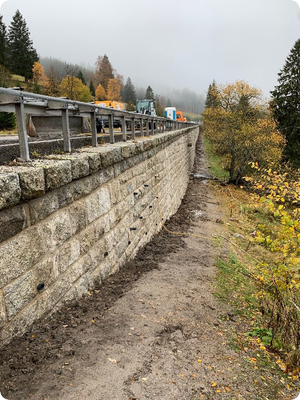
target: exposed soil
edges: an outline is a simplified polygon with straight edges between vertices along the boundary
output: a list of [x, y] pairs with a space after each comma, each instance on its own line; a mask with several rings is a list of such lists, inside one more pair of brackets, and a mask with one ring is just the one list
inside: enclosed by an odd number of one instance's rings
[[[164, 230], [158, 235], [130, 262], [120, 271], [106, 280], [104, 284], [77, 303], [65, 308], [46, 320], [40, 322], [23, 338], [15, 339], [0, 355], [0, 391], [6, 399], [66, 400], [74, 399], [105, 400], [109, 399], [124, 400], [164, 399], [168, 400], [217, 399], [287, 399], [291, 397], [278, 395], [278, 387], [262, 380], [262, 371], [249, 369], [241, 353], [234, 350], [230, 345], [230, 332], [237, 327], [233, 311], [213, 295], [216, 271], [214, 264], [218, 256], [225, 257], [228, 251], [225, 244], [221, 246], [212, 238], [212, 234], [226, 235], [225, 216], [215, 192], [214, 184], [203, 178], [191, 179], [187, 193], [178, 212], [166, 225], [170, 231], [188, 232], [197, 236], [187, 237], [172, 235]], [[201, 175], [207, 173], [202, 147], [200, 139], [194, 170]], [[262, 383], [254, 385], [255, 380]]]

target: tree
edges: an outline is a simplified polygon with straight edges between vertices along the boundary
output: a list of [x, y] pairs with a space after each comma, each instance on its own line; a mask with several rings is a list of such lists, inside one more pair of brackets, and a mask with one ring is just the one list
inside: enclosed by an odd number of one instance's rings
[[54, 97], [59, 95], [59, 78], [58, 73], [54, 67], [53, 65], [50, 65], [47, 79], [46, 88], [46, 94], [50, 96], [54, 96]]
[[123, 96], [123, 100], [125, 103], [129, 103], [136, 104], [136, 93], [135, 88], [129, 76], [124, 87]]
[[8, 86], [11, 79], [11, 75], [9, 71], [2, 65], [0, 65], [0, 86], [2, 87], [6, 87]]
[[212, 107], [216, 107], [220, 105], [219, 95], [216, 83], [214, 80], [213, 83], [209, 85], [209, 86], [205, 103], [205, 108]]
[[102, 100], [106, 100], [107, 98], [106, 92], [105, 91], [102, 85], [100, 84], [99, 84], [96, 89], [95, 94], [96, 101], [97, 100], [101, 101]]
[[34, 92], [39, 93], [43, 92], [45, 87], [47, 86], [48, 79], [46, 75], [45, 74], [43, 66], [38, 62], [35, 62], [32, 69], [34, 88]]
[[15, 128], [16, 126], [16, 121], [15, 114], [11, 112], [0, 112], [0, 130], [11, 130]]
[[269, 110], [261, 101], [261, 94], [260, 90], [250, 87], [246, 82], [238, 81], [233, 84], [228, 85], [224, 87], [218, 86], [218, 99], [219, 105], [206, 108], [203, 114], [204, 124], [204, 131], [216, 151], [223, 159], [230, 176], [230, 182], [239, 184], [249, 169], [249, 162], [258, 162], [261, 166], [266, 166], [269, 162], [278, 163], [281, 159], [282, 152], [285, 142], [283, 137], [279, 132]]
[[34, 62], [39, 60], [36, 50], [34, 49], [32, 40], [30, 38], [30, 34], [25, 20], [22, 16], [18, 9], [17, 10], [9, 27], [8, 35], [9, 53], [9, 68], [11, 71], [13, 73], [24, 76], [26, 81], [32, 77], [32, 67]]
[[80, 79], [69, 75], [62, 79], [62, 80], [59, 86], [61, 96], [67, 97], [73, 100], [79, 100], [77, 101], [87, 102], [91, 101], [91, 94], [88, 87], [84, 85]]
[[115, 79], [109, 79], [108, 83], [107, 92], [107, 98], [110, 100], [120, 101], [120, 83]]
[[92, 80], [90, 80], [89, 87], [90, 92], [92, 96], [95, 96], [95, 88]]
[[78, 78], [81, 80], [84, 85], [86, 85], [86, 82], [83, 74], [81, 70], [79, 70], [77, 77]]
[[154, 99], [154, 93], [151, 87], [149, 85], [148, 88], [146, 90], [145, 98], [148, 99]]
[[106, 92], [107, 92], [108, 84], [109, 80], [114, 78], [113, 68], [107, 56], [107, 55], [102, 56], [99, 56], [96, 63], [96, 74], [98, 82], [102, 85]]
[[5, 66], [7, 66], [8, 56], [8, 49], [7, 38], [6, 27], [2, 20], [4, 16], [0, 15], [0, 65]]
[[292, 49], [287, 59], [283, 68], [278, 75], [278, 84], [271, 93], [272, 97], [271, 104], [272, 109], [280, 130], [286, 138], [287, 144], [285, 148], [285, 155], [287, 159], [291, 161], [294, 166], [299, 167], [300, 165], [300, 65], [299, 61], [300, 57], [300, 39], [298, 39]]
[[162, 103], [161, 100], [162, 99], [158, 96], [156, 96], [155, 102], [155, 106], [156, 114], [161, 117], [164, 117], [165, 115], [164, 108], [165, 108]]

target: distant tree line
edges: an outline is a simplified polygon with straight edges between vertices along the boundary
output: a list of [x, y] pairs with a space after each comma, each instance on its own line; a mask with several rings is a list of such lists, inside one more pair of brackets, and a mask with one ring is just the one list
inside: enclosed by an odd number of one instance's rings
[[[166, 96], [155, 94], [150, 85], [146, 88], [136, 88], [129, 76], [124, 84], [124, 77], [114, 69], [107, 55], [98, 56], [94, 68], [85, 67], [65, 62], [51, 57], [39, 58], [37, 50], [34, 48], [26, 22], [18, 9], [7, 28], [3, 21], [3, 16], [0, 15], [0, 87], [22, 86], [27, 91], [53, 96], [63, 96], [75, 100], [87, 102], [95, 101], [112, 100], [126, 102], [128, 110], [134, 111], [137, 99], [150, 98], [155, 100], [157, 114], [163, 116], [165, 106], [171, 105], [186, 111], [200, 113], [203, 108], [203, 99], [194, 92], [185, 89], [181, 91], [174, 91]], [[15, 118], [13, 114], [5, 113], [0, 113], [0, 129], [9, 129], [15, 127]]]

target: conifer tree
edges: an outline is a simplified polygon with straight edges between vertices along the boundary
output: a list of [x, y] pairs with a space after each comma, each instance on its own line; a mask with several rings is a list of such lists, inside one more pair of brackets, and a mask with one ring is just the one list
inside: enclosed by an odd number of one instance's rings
[[86, 85], [86, 82], [83, 74], [81, 70], [79, 70], [77, 77], [78, 78], [81, 80], [84, 85]]
[[13, 73], [24, 76], [26, 81], [32, 77], [32, 67], [34, 63], [39, 60], [36, 49], [34, 49], [32, 40], [30, 38], [30, 33], [25, 20], [22, 16], [19, 10], [17, 10], [9, 27], [8, 33], [9, 55], [10, 53], [9, 62], [9, 68], [11, 71]]
[[215, 80], [213, 83], [209, 85], [209, 86], [205, 103], [205, 108], [212, 107], [216, 107], [220, 105], [220, 102], [218, 96], [218, 91]]
[[152, 88], [150, 87], [152, 86], [148, 86], [148, 88], [146, 90], [145, 98], [148, 99], [154, 99], [154, 93]]
[[100, 83], [103, 87], [106, 92], [107, 92], [108, 87], [108, 83], [110, 79], [114, 79], [115, 78], [112, 66], [106, 54], [103, 57], [99, 56], [96, 63], [96, 74], [98, 79], [98, 83]]
[[135, 88], [129, 76], [124, 87], [123, 96], [123, 98], [124, 102], [129, 103], [136, 104], [136, 93]]
[[95, 96], [95, 89], [92, 79], [89, 84], [89, 89], [92, 96]]
[[282, 133], [286, 138], [285, 156], [296, 167], [300, 167], [300, 39], [298, 39], [292, 49], [286, 60], [284, 67], [278, 74], [278, 84], [271, 93], [272, 96], [271, 105], [278, 127]]
[[0, 65], [5, 66], [7, 66], [8, 51], [7, 40], [6, 26], [5, 25], [3, 22], [3, 17], [4, 16], [0, 15]]

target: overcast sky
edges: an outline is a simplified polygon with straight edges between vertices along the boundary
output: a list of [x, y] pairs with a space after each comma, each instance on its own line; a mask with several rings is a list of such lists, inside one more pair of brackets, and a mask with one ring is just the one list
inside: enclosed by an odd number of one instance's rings
[[170, 0], [50, 0], [0, 0], [0, 12], [6, 25], [10, 24], [13, 15], [18, 8], [26, 21], [35, 47], [41, 56], [51, 56], [67, 62], [93, 66], [98, 56], [107, 54], [113, 66], [126, 79], [129, 75], [136, 86], [146, 86], [151, 85], [155, 93], [160, 93], [160, 88], [167, 87], [181, 89], [186, 87], [199, 93], [205, 93], [213, 79], [222, 84], [229, 83], [239, 79], [245, 80], [251, 85], [260, 87], [267, 97], [277, 82], [277, 75], [296, 40], [300, 38], [300, 9], [296, 2], [289, 0]]

